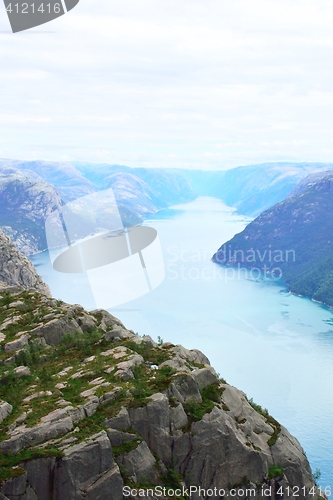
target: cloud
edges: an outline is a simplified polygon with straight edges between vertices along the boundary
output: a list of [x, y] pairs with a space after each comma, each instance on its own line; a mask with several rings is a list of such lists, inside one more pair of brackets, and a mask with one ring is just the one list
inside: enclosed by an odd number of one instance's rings
[[333, 71], [332, 65], [333, 37], [332, 29], [333, 7], [327, 0], [280, 0], [235, 0], [231, 1], [209, 0], [153, 0], [124, 0], [118, 2], [82, 0], [71, 12], [47, 25], [43, 28], [54, 32], [31, 36], [31, 32], [41, 32], [43, 27], [25, 33], [9, 34], [5, 10], [0, 11], [1, 112], [0, 123], [0, 144], [2, 156], [17, 158], [39, 158], [118, 162], [133, 165], [209, 168], [226, 168], [239, 164], [282, 159], [291, 160], [332, 161]]

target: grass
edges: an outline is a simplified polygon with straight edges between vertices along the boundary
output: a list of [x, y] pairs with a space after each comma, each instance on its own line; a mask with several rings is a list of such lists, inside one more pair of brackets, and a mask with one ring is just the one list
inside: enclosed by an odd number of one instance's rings
[[38, 448], [26, 449], [15, 455], [5, 455], [0, 452], [0, 482], [4, 481], [12, 477], [16, 477], [21, 475], [26, 471], [18, 465], [24, 462], [36, 459], [50, 457], [60, 458], [64, 456], [64, 453], [55, 447], [48, 446], [41, 449]]
[[278, 477], [283, 477], [284, 475], [284, 473], [283, 468], [277, 465], [273, 465], [275, 466], [270, 467], [268, 471], [268, 474], [267, 479], [269, 480]]
[[134, 343], [136, 342], [130, 340], [126, 340], [120, 344], [141, 355], [147, 363], [159, 365], [171, 357], [167, 354], [167, 350], [159, 348], [153, 348], [149, 347], [143, 342], [140, 344]]
[[214, 408], [215, 404], [220, 401], [223, 390], [218, 384], [210, 384], [203, 389], [200, 393], [202, 398], [202, 403], [198, 402], [193, 398], [184, 404], [184, 409], [189, 419], [190, 423], [201, 420], [205, 414], [210, 412]]
[[268, 439], [267, 443], [270, 447], [274, 445], [276, 442], [281, 431], [281, 426], [279, 422], [277, 421], [269, 414], [267, 409], [263, 409], [259, 404], [254, 403], [252, 398], [248, 400], [249, 403], [255, 411], [264, 417], [266, 421], [273, 429], [273, 433], [269, 439]]
[[117, 457], [125, 454], [130, 452], [131, 451], [135, 450], [142, 441], [142, 439], [138, 438], [132, 441], [128, 441], [118, 446], [112, 446], [112, 451], [114, 456]]

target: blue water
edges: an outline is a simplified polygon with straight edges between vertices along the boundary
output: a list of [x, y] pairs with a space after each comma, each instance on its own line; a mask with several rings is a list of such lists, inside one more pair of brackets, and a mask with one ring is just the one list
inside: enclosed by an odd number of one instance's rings
[[[236, 271], [211, 263], [210, 258], [220, 245], [242, 230], [249, 221], [218, 200], [210, 198], [200, 198], [192, 202], [162, 211], [145, 223], [158, 231], [165, 259], [166, 277], [163, 283], [149, 294], [110, 311], [136, 332], [183, 345], [188, 348], [199, 348], [209, 357], [213, 366], [229, 383], [238, 387], [264, 407], [292, 433], [298, 438], [304, 448], [313, 469], [319, 468], [321, 472], [320, 486], [333, 486], [333, 428], [332, 424], [333, 404], [333, 311], [309, 300], [289, 294], [282, 281], [263, 280], [244, 271]], [[80, 303], [90, 310], [95, 306], [86, 281], [76, 275], [57, 274], [51, 266], [46, 252], [30, 258], [50, 287], [54, 296], [70, 302]]]

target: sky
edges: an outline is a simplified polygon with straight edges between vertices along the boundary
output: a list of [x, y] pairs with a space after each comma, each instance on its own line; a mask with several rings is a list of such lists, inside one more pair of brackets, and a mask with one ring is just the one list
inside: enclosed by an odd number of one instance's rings
[[333, 2], [324, 0], [122, 0], [80, 0], [79, 4], [67, 14], [49, 23], [27, 31], [13, 34], [4, 7], [0, 5], [0, 157], [6, 158], [117, 163], [131, 166], [218, 169], [270, 161], [300, 161], [333, 162]]

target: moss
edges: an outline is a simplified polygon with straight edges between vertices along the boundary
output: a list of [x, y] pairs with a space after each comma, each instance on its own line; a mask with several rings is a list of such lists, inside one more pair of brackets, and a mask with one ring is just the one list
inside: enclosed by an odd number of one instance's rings
[[148, 383], [150, 388], [156, 392], [158, 392], [166, 390], [170, 385], [172, 381], [174, 375], [177, 373], [176, 370], [169, 366], [164, 366], [155, 371], [155, 379], [149, 381]]
[[283, 468], [277, 465], [273, 465], [275, 466], [270, 467], [268, 471], [268, 474], [267, 479], [269, 480], [278, 477], [283, 477], [284, 475], [284, 473]]
[[142, 439], [134, 439], [136, 440], [126, 442], [121, 445], [112, 447], [113, 455], [116, 457], [123, 455], [130, 452], [131, 451], [135, 450], [142, 441]]

